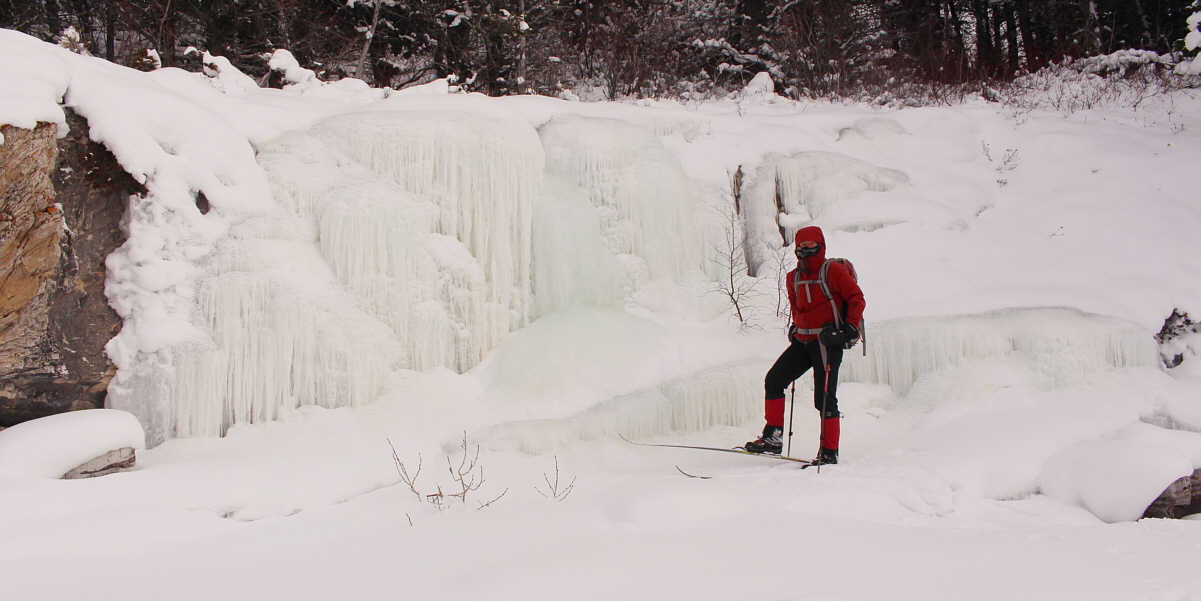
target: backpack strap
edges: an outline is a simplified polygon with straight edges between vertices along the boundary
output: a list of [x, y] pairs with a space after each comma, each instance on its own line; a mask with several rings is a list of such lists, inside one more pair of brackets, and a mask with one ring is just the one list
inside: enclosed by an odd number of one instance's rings
[[819, 280], [802, 280], [799, 270], [794, 272], [794, 280], [793, 284], [795, 293], [799, 296], [801, 290], [801, 286], [805, 285], [806, 302], [812, 302], [812, 298], [809, 291], [808, 284], [819, 284]]
[[840, 329], [842, 325], [842, 318], [840, 309], [834, 301], [832, 292], [829, 286], [827, 277], [830, 264], [835, 260], [833, 259], [826, 259], [819, 270], [819, 285], [829, 301], [835, 318], [835, 326]]
[[801, 286], [805, 285], [806, 298], [808, 302], [812, 302], [812, 298], [809, 292], [808, 285], [817, 285], [825, 295], [830, 303], [835, 320], [835, 326], [841, 328], [842, 320], [840, 308], [834, 302], [833, 296], [827, 280], [829, 266], [835, 259], [826, 259], [818, 270], [818, 279], [801, 280], [801, 275], [799, 270], [795, 271], [794, 282], [794, 289], [799, 296]]

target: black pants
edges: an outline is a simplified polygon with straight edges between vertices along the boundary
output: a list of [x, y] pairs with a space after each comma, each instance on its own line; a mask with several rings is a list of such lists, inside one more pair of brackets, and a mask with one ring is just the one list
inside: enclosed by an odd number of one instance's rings
[[765, 391], [767, 399], [783, 398], [788, 385], [812, 368], [814, 379], [814, 406], [820, 413], [823, 409], [823, 399], [825, 411], [823, 418], [837, 417], [839, 413], [836, 395], [839, 368], [843, 354], [843, 347], [826, 347], [827, 353], [829, 396], [824, 399], [826, 388], [827, 376], [822, 360], [820, 343], [816, 340], [799, 341], [795, 340], [780, 356], [767, 374], [765, 380]]

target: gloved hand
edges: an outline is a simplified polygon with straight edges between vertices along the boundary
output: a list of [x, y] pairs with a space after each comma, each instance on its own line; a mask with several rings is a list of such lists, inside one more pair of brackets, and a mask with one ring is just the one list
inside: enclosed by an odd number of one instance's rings
[[849, 349], [853, 347], [860, 337], [860, 333], [856, 327], [849, 323], [844, 323], [841, 329], [841, 333], [843, 337], [846, 348]]
[[788, 328], [787, 333], [790, 343], [797, 340], [796, 336], [797, 328], [794, 324], [790, 324]]
[[825, 326], [819, 336], [819, 340], [823, 345], [831, 347], [843, 347], [847, 349], [852, 348], [859, 338], [860, 334], [857, 328], [848, 323], [844, 323], [840, 328], [832, 324]]
[[833, 324], [829, 324], [823, 328], [818, 337], [820, 343], [826, 346], [831, 347], [841, 346], [846, 343], [841, 330]]

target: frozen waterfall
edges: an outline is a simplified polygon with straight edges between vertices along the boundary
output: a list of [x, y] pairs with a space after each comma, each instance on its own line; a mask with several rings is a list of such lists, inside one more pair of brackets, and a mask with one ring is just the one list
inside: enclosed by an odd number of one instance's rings
[[152, 442], [171, 436], [221, 435], [233, 424], [279, 419], [301, 406], [358, 406], [373, 400], [395, 369], [468, 371], [506, 335], [539, 317], [576, 305], [614, 305], [649, 280], [673, 280], [701, 267], [704, 246], [700, 198], [679, 164], [653, 134], [628, 123], [584, 117], [557, 118], [537, 129], [524, 121], [453, 112], [372, 111], [331, 117], [304, 131], [292, 131], [257, 147], [257, 160], [268, 175], [277, 209], [235, 221], [212, 253], [200, 259], [194, 323], [205, 335], [147, 359], [160, 367], [143, 370], [126, 386], [132, 395], [161, 400], [148, 418]]
[[773, 254], [783, 246], [791, 245], [796, 231], [808, 224], [850, 232], [875, 230], [892, 225], [911, 222], [926, 223], [940, 228], [959, 229], [966, 227], [963, 217], [953, 208], [928, 198], [912, 185], [907, 174], [898, 170], [881, 167], [841, 153], [820, 151], [806, 151], [787, 156], [769, 154], [742, 191], [742, 203], [747, 231], [748, 261], [752, 274], [758, 274], [763, 266], [774, 264]]
[[[195, 263], [193, 325], [202, 335], [141, 358], [114, 399], [150, 399], [145, 407], [135, 406], [152, 444], [171, 436], [220, 435], [233, 425], [281, 419], [301, 406], [356, 407], [375, 400], [397, 369], [468, 371], [519, 328], [580, 306], [616, 311], [648, 290], [653, 298], [694, 293], [711, 262], [719, 195], [694, 183], [656, 135], [627, 121], [559, 114], [536, 128], [525, 120], [441, 111], [393, 111], [351, 112], [258, 144], [256, 160], [268, 176], [274, 208], [240, 216]], [[542, 417], [496, 426], [496, 433], [538, 430], [540, 438], [595, 438], [620, 433], [639, 436], [741, 424], [759, 415], [764, 365], [746, 351], [722, 366], [703, 359], [704, 369], [659, 366], [654, 355], [636, 367], [604, 369], [583, 357], [518, 354], [495, 363], [512, 367], [496, 402], [516, 407], [540, 397]], [[848, 381], [886, 384], [904, 398], [935, 374], [977, 361], [1016, 361], [1047, 389], [1073, 385], [1100, 371], [1157, 364], [1151, 336], [1133, 324], [1069, 310], [1046, 309], [953, 318], [911, 318], [869, 324], [868, 357], [851, 352], [843, 373]], [[787, 157], [770, 155], [742, 197], [750, 245], [763, 250], [779, 246], [797, 227], [812, 222], [838, 229], [870, 228], [860, 214], [928, 219], [952, 228], [956, 218], [909, 190], [905, 174], [832, 153], [809, 152]], [[635, 347], [653, 349], [662, 343], [640, 324], [611, 342], [619, 358]], [[599, 381], [631, 384], [602, 394], [581, 393], [571, 375], [586, 372]], [[550, 365], [561, 365], [565, 382], [553, 381]], [[590, 334], [588, 352], [599, 352]]]
[[604, 245], [624, 262], [628, 287], [636, 287], [639, 282], [660, 278], [678, 279], [691, 269], [703, 269], [704, 241], [702, 202], [694, 184], [688, 180], [679, 162], [652, 133], [629, 123], [617, 120], [561, 114], [539, 128], [539, 133], [546, 151], [546, 172], [587, 192], [594, 205]]

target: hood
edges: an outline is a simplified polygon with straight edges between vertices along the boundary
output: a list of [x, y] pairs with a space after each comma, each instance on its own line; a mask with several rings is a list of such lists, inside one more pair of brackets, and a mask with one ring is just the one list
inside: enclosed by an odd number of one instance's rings
[[795, 242], [798, 246], [801, 241], [816, 241], [819, 245], [819, 251], [817, 255], [808, 258], [803, 261], [802, 270], [812, 272], [818, 270], [826, 258], [826, 246], [824, 236], [822, 230], [816, 226], [809, 226], [801, 229], [796, 233]]

